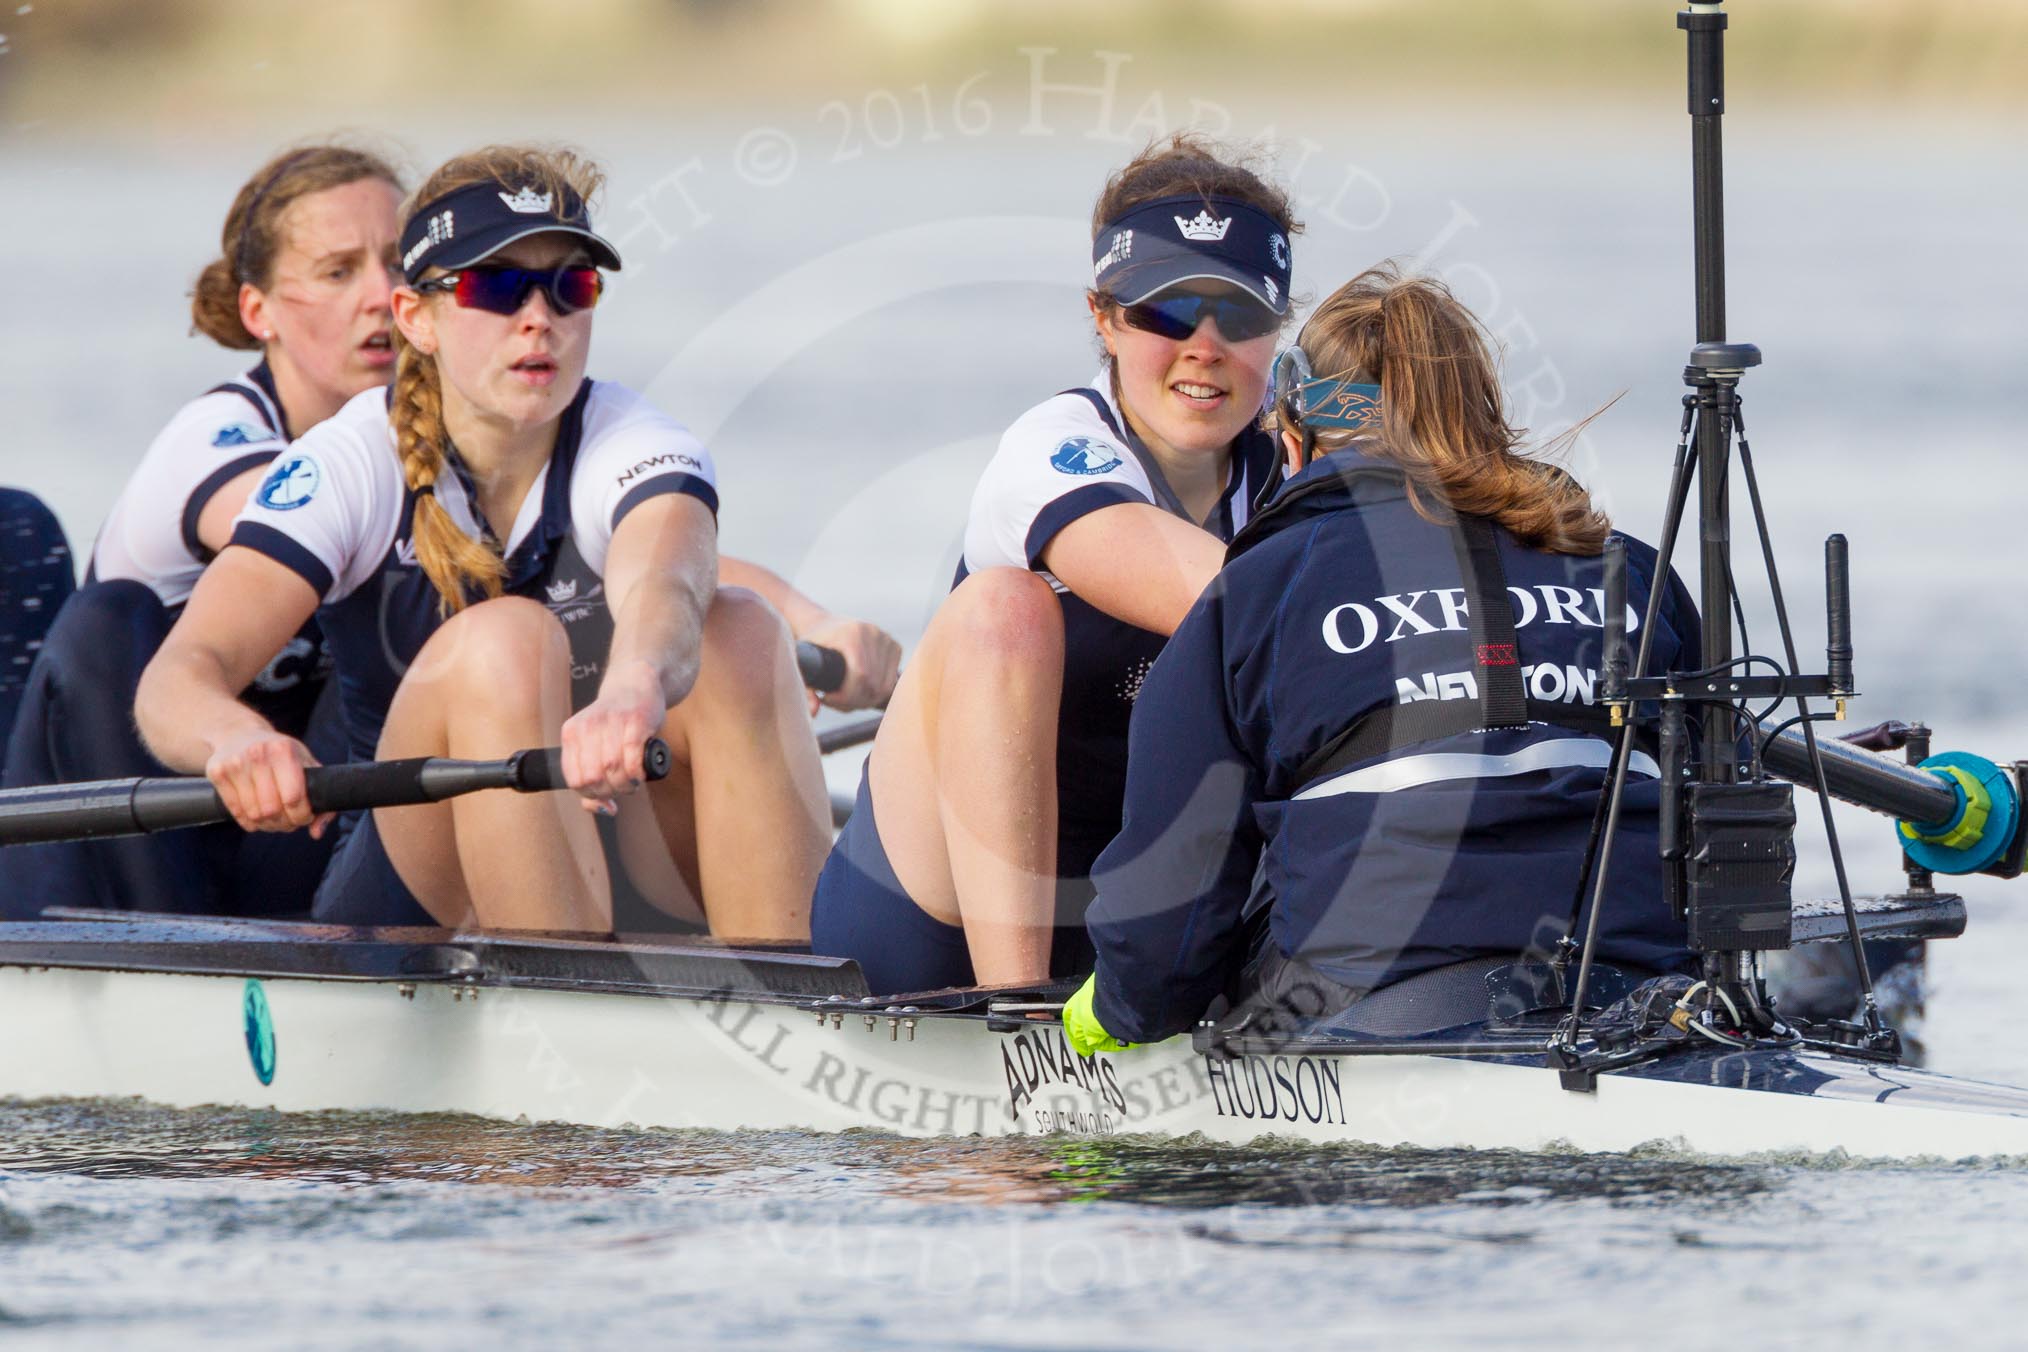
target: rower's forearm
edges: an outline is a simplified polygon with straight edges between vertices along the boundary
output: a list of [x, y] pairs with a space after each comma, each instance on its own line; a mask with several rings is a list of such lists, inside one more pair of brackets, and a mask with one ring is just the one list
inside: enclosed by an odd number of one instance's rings
[[645, 668], [659, 687], [667, 707], [672, 707], [690, 694], [700, 666], [704, 618], [712, 596], [676, 574], [644, 577], [633, 587], [617, 618], [608, 660], [608, 681]]
[[778, 575], [759, 565], [728, 556], [720, 556], [720, 580], [723, 585], [741, 587], [756, 592], [781, 614], [795, 636], [800, 638], [830, 618], [829, 612]]
[[161, 652], [146, 668], [136, 692], [135, 719], [143, 740], [152, 754], [171, 769], [190, 774], [202, 773], [215, 747], [239, 732], [268, 730], [271, 725], [229, 689], [217, 664], [200, 654], [171, 651]]

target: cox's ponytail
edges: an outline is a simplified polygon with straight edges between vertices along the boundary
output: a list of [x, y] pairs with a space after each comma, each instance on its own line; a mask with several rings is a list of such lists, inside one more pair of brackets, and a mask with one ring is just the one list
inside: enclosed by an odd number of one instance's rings
[[[1522, 451], [1524, 431], [1508, 422], [1492, 336], [1441, 281], [1384, 263], [1361, 274], [1327, 297], [1304, 325], [1298, 341], [1316, 375], [1381, 386], [1381, 432], [1322, 429], [1314, 433], [1318, 447], [1328, 453], [1357, 442], [1361, 451], [1392, 461], [1408, 475], [1410, 503], [1426, 520], [1447, 521], [1453, 512], [1492, 518], [1526, 545], [1570, 555], [1598, 555], [1612, 527], [1582, 485], [1559, 466]], [[1591, 414], [1541, 448], [1548, 455], [1565, 449], [1598, 413]], [[1290, 413], [1278, 408], [1269, 414], [1269, 426], [1280, 431]]]

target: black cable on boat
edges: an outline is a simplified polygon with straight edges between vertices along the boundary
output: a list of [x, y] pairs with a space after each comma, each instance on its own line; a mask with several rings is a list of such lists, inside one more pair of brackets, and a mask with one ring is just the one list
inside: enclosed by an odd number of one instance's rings
[[[1574, 1049], [1582, 1016], [1583, 999], [1589, 985], [1594, 950], [1614, 839], [1616, 835], [1635, 724], [1631, 708], [1615, 745], [1610, 782], [1604, 793], [1604, 830], [1593, 839], [1597, 855], [1587, 854], [1586, 874], [1592, 884], [1590, 912], [1579, 954], [1579, 973], [1572, 992], [1568, 1015], [1559, 1035], [1566, 1050]], [[1669, 500], [1643, 622], [1641, 640], [1629, 679], [1640, 679], [1647, 670], [1677, 538], [1691, 486], [1692, 463], [1689, 457], [1689, 419], [1687, 412], [1674, 463]], [[1575, 929], [1577, 916], [1574, 910], [1570, 929]]]
[[[1579, 879], [1573, 891], [1569, 914], [1552, 962], [1560, 980], [1572, 954], [1580, 949], [1573, 937], [1583, 917], [1584, 906], [1591, 889], [1594, 871], [1613, 796], [1611, 786], [1619, 777], [1619, 767], [1630, 750], [1630, 739], [1624, 734], [1613, 741], [1605, 784], [1601, 786], [1583, 857]], [[1672, 473], [1669, 520], [1680, 518], [1682, 502], [1687, 499], [1688, 483], [1686, 472], [1691, 421], [1690, 401], [1686, 398]], [[1644, 667], [1648, 649], [1645, 632], [1640, 656], [1630, 674], [1638, 674]], [[1663, 560], [1650, 584], [1652, 590], [1667, 576], [1668, 565]], [[1616, 655], [1609, 651], [1602, 654], [1603, 662], [1616, 661]], [[1673, 537], [1665, 537], [1665, 543], [1673, 550]], [[1608, 616], [1601, 614], [1602, 627]]]
[[[1796, 702], [1810, 762], [1812, 779], [1818, 796], [1855, 966], [1862, 993], [1864, 1020], [1869, 1034], [1878, 1039], [1884, 1031], [1834, 820], [1827, 774], [1807, 698], [1797, 695]], [[1735, 393], [1733, 416], [1738, 432], [1739, 457], [1755, 519], [1772, 598], [1790, 673], [1800, 668], [1743, 420]], [[1831, 560], [1827, 598], [1834, 625], [1830, 636], [1834, 667], [1841, 665], [1836, 653], [1842, 648], [1842, 670], [1835, 673], [1845, 689], [1851, 682], [1849, 630], [1836, 619], [1848, 611], [1847, 584], [1840, 563], [1842, 537], [1832, 536], [1826, 547]]]

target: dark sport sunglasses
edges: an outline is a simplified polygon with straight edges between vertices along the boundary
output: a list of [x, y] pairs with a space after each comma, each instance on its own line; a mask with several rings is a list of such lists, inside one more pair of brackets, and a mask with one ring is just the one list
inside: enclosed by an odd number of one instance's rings
[[1177, 342], [1191, 337], [1205, 317], [1209, 316], [1227, 341], [1244, 341], [1277, 332], [1282, 321], [1271, 309], [1250, 298], [1182, 293], [1122, 307], [1123, 320], [1130, 326]]
[[519, 310], [533, 290], [540, 286], [556, 314], [566, 314], [595, 307], [603, 291], [603, 276], [595, 266], [580, 264], [544, 270], [477, 264], [414, 285], [418, 293], [448, 292], [461, 308], [474, 308], [510, 316]]

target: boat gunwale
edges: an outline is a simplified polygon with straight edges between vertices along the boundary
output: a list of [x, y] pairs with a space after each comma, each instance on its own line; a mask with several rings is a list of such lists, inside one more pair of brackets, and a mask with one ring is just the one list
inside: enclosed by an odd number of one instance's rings
[[581, 990], [590, 993], [804, 1005], [824, 999], [851, 999], [856, 1009], [867, 989], [855, 961], [807, 954], [709, 943], [661, 943], [479, 934], [429, 927], [368, 929], [281, 922], [145, 917], [15, 922], [0, 929], [0, 967], [47, 968], [257, 979], [291, 979], [366, 984]]

